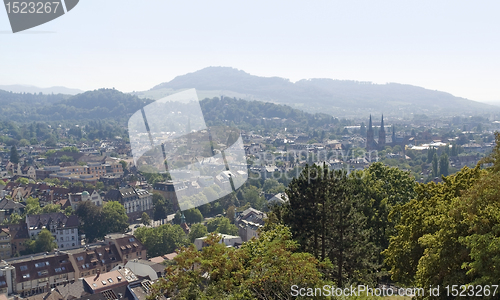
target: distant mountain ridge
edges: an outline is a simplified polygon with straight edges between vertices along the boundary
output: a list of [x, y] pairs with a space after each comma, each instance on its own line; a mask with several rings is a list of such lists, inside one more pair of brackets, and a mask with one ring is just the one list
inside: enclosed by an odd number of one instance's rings
[[62, 86], [58, 86], [46, 88], [42, 88], [30, 85], [23, 85], [18, 84], [14, 85], [0, 85], [0, 90], [8, 91], [15, 93], [27, 93], [36, 94], [40, 93], [45, 94], [59, 94], [74, 95], [85, 92], [83, 90], [64, 87]]
[[218, 93], [230, 96], [234, 93], [244, 99], [266, 101], [282, 104], [286, 104], [313, 113], [321, 112], [330, 114], [337, 117], [347, 117], [366, 116], [371, 113], [379, 114], [383, 113], [388, 116], [399, 116], [406, 114], [426, 114], [432, 116], [447, 116], [463, 114], [478, 114], [500, 112], [498, 107], [454, 96], [445, 92], [429, 90], [424, 88], [410, 85], [394, 83], [384, 84], [375, 84], [368, 82], [326, 79], [304, 79], [294, 83], [286, 79], [275, 77], [262, 77], [251, 75], [243, 71], [227, 67], [209, 67], [198, 71], [179, 76], [168, 82], [162, 83], [152, 88], [149, 92], [154, 93], [164, 90], [170, 93], [189, 88], [196, 88], [199, 94]]

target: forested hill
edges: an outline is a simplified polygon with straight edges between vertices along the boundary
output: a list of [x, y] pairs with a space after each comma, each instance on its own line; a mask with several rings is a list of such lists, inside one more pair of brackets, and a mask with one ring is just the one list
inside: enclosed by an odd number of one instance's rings
[[78, 94], [74, 96], [60, 94], [52, 95], [21, 93], [13, 93], [0, 90], [0, 120], [23, 122], [39, 121], [88, 120], [108, 119], [117, 120], [124, 120], [145, 105], [153, 101], [148, 99], [141, 99], [135, 96], [123, 93], [114, 89], [101, 89]]
[[280, 105], [258, 101], [253, 101], [239, 100], [223, 97], [222, 101], [220, 98], [205, 99], [200, 102], [201, 106], [207, 125], [234, 125], [240, 128], [249, 130], [259, 128], [294, 128], [311, 126], [312, 127], [318, 127], [326, 124], [339, 122], [332, 116], [325, 114], [312, 114], [284, 105]]
[[177, 77], [170, 81], [157, 85], [149, 91], [138, 93], [144, 96], [154, 97], [156, 95], [162, 95], [162, 91], [169, 93], [188, 88], [196, 88], [199, 93], [206, 95], [210, 94], [214, 95], [221, 94], [243, 98], [285, 104], [311, 112], [321, 112], [330, 114], [336, 117], [345, 117], [349, 118], [382, 113], [387, 116], [411, 116], [411, 114], [424, 114], [436, 116], [450, 116], [464, 114], [489, 114], [500, 111], [500, 108], [471, 100], [454, 96], [448, 93], [405, 84], [392, 83], [384, 84], [375, 84], [368, 82], [326, 79], [306, 79], [293, 83], [286, 79], [275, 77], [262, 77], [251, 75], [243, 71], [226, 67], [209, 67], [198, 71]]
[[[65, 121], [110, 120], [125, 124], [131, 115], [154, 100], [141, 98], [112, 89], [99, 89], [101, 90], [90, 91], [73, 96], [60, 95], [19, 94], [0, 91], [0, 120], [5, 121], [29, 122], [38, 121]], [[236, 125], [241, 128], [250, 129], [260, 125], [264, 127], [276, 127], [319, 126], [336, 121], [332, 116], [324, 114], [310, 114], [288, 106], [256, 101], [237, 100], [232, 98], [224, 97], [223, 100], [216, 98], [201, 100], [200, 104], [208, 125]]]

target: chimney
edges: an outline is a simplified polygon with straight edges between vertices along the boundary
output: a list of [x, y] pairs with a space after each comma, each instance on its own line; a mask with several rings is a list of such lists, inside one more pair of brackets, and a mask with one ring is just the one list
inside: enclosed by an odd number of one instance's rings
[[96, 278], [95, 276], [94, 280], [95, 282], [98, 278], [100, 274], [100, 269], [98, 269], [96, 274]]

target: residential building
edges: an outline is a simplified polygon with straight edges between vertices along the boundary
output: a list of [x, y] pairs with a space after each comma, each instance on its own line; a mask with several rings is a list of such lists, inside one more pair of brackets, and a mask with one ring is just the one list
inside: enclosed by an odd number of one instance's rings
[[237, 226], [239, 231], [239, 235], [244, 242], [249, 240], [254, 237], [258, 237], [258, 232], [259, 228], [263, 227], [265, 223], [264, 219], [267, 217], [265, 213], [252, 208], [248, 208], [242, 212], [236, 214], [235, 218], [235, 222]]
[[147, 255], [146, 249], [142, 243], [132, 235], [124, 234], [110, 234], [105, 237], [105, 243], [108, 243], [110, 245], [114, 244], [121, 258], [123, 263], [126, 264], [128, 260], [139, 259], [146, 259]]
[[112, 190], [107, 193], [105, 197], [107, 201], [118, 201], [124, 206], [130, 221], [134, 221], [141, 218], [143, 212], [145, 212], [152, 216], [153, 203], [152, 198], [152, 194], [146, 190], [132, 187], [128, 187], [119, 189], [120, 190]]
[[5, 259], [10, 258], [12, 254], [11, 245], [11, 235], [9, 229], [3, 227], [0, 231], [0, 259], [4, 260]]
[[3, 198], [0, 202], [0, 222], [1, 222], [6, 218], [10, 218], [10, 216], [14, 213], [19, 214], [17, 215], [22, 215], [24, 211], [25, 205], [22, 204], [11, 199]]
[[80, 245], [78, 231], [79, 221], [77, 215], [72, 215], [68, 217], [60, 212], [58, 213], [51, 213], [36, 215], [30, 215], [26, 216], [26, 221], [28, 232], [30, 237], [36, 237], [40, 232], [44, 228], [49, 230], [55, 238], [59, 249], [69, 249], [77, 247]]
[[70, 259], [74, 266], [75, 272], [75, 277], [80, 278], [110, 271], [119, 264], [121, 263], [121, 258], [119, 253], [115, 244], [98, 243], [100, 244], [95, 244], [87, 245], [82, 248], [75, 249], [64, 251], [70, 255]]
[[6, 283], [12, 286], [12, 292], [25, 296], [46, 292], [55, 286], [68, 283], [75, 280], [74, 274], [74, 269], [69, 259], [69, 255], [61, 252], [56, 252], [49, 254], [42, 254], [37, 256], [33, 256], [11, 259], [11, 265], [14, 269], [14, 274], [11, 282]]

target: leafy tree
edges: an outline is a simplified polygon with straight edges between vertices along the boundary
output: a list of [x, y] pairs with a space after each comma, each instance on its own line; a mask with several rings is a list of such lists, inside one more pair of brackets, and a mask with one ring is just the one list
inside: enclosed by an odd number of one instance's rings
[[153, 257], [166, 254], [171, 253], [176, 249], [189, 244], [189, 241], [183, 229], [178, 225], [165, 224], [158, 227], [140, 227], [133, 233], [145, 246], [148, 250], [148, 256]]
[[16, 182], [22, 184], [22, 185], [26, 185], [29, 184], [29, 179], [24, 177], [20, 177], [16, 179]]
[[15, 146], [12, 146], [10, 152], [10, 161], [15, 164], [18, 164], [19, 162], [19, 155]]
[[269, 193], [275, 194], [279, 193], [284, 192], [285, 188], [283, 184], [279, 183], [276, 179], [272, 178], [270, 179], [266, 179], [264, 183], [263, 188], [264, 192]]
[[74, 160], [73, 157], [65, 155], [63, 155], [60, 157], [60, 161], [63, 162], [70, 162]]
[[[323, 278], [321, 271], [330, 267], [329, 262], [321, 263], [309, 254], [296, 252], [297, 244], [291, 240], [291, 233], [287, 228], [281, 225], [273, 230], [262, 234], [261, 238], [247, 242], [239, 249], [229, 248], [219, 242], [221, 237], [213, 234], [204, 241], [210, 245], [201, 251], [197, 251], [193, 245], [188, 248], [183, 248], [178, 256], [174, 259], [177, 263], [166, 268], [166, 276], [153, 285], [152, 299], [162, 295], [176, 299], [291, 299], [290, 287], [294, 285], [302, 287], [320, 288], [329, 283]], [[307, 299], [319, 299], [319, 297], [307, 297]], [[296, 299], [305, 299], [303, 296]]]
[[38, 235], [35, 244], [35, 249], [36, 253], [45, 252], [50, 252], [57, 247], [57, 245], [53, 236], [50, 232], [50, 231], [46, 229], [42, 229], [40, 233]]
[[22, 217], [17, 213], [12, 213], [9, 218], [5, 218], [2, 223], [4, 225], [14, 224], [18, 224], [22, 221]]
[[104, 226], [102, 218], [102, 209], [94, 204], [90, 201], [84, 201], [79, 203], [76, 210], [76, 214], [79, 218], [80, 222], [80, 231], [85, 234], [86, 242], [93, 242], [98, 239], [103, 238], [107, 232], [107, 228]]
[[118, 162], [122, 165], [122, 169], [125, 171], [127, 168], [127, 162], [123, 160], [121, 160]]
[[69, 206], [65, 208], [64, 213], [65, 215], [69, 217], [71, 215], [75, 214], [75, 212], [71, 206]]
[[[395, 167], [389, 167], [379, 162], [373, 164], [358, 175], [363, 179], [365, 197], [371, 200], [368, 208], [363, 212], [367, 217], [367, 226], [372, 229], [371, 240], [381, 249], [387, 249], [390, 237], [396, 234], [395, 225], [397, 222], [398, 215], [392, 213], [394, 209], [408, 202], [416, 196], [415, 188], [416, 184], [414, 178], [410, 174]], [[379, 255], [379, 262], [382, 263], [383, 257]]]
[[186, 220], [186, 223], [192, 224], [202, 222], [204, 218], [199, 209], [195, 208], [192, 208], [184, 211], [184, 215]]
[[96, 183], [96, 184], [95, 188], [99, 191], [104, 189], [104, 183], [99, 181]]
[[229, 219], [225, 217], [217, 217], [207, 222], [207, 229], [209, 233], [215, 232], [225, 234], [238, 236], [238, 228], [233, 223], [232, 225]]
[[60, 212], [61, 210], [61, 206], [58, 204], [47, 204], [41, 209], [41, 213], [45, 213]]
[[125, 209], [123, 205], [116, 201], [108, 201], [102, 208], [102, 218], [103, 218], [102, 222], [103, 226], [105, 226], [107, 233], [120, 232], [125, 232], [129, 225], [128, 220]]
[[50, 252], [56, 248], [57, 248], [57, 244], [55, 241], [55, 239], [50, 232], [50, 231], [44, 228], [40, 232], [36, 238], [26, 241], [26, 250], [20, 253], [24, 255], [45, 252]]
[[21, 139], [19, 142], [18, 146], [22, 147], [26, 147], [26, 146], [30, 145], [30, 142], [26, 139]]
[[84, 186], [82, 182], [78, 181], [78, 182], [73, 183], [73, 186], [79, 188], [83, 188]]
[[28, 199], [26, 199], [26, 206], [24, 211], [24, 215], [36, 215], [41, 213], [41, 208], [39, 203], [39, 199], [37, 198], [28, 197]]
[[236, 207], [234, 205], [230, 205], [232, 206], [229, 206], [226, 213], [226, 217], [230, 220], [230, 223], [234, 223], [235, 221], [235, 215]]
[[172, 211], [172, 205], [170, 201], [170, 200], [165, 199], [161, 194], [157, 192], [153, 192], [153, 219], [156, 220], [165, 219], [170, 211]]
[[143, 212], [141, 216], [141, 220], [142, 224], [144, 224], [146, 226], [150, 225], [151, 220], [149, 216], [146, 212]]
[[204, 225], [200, 223], [198, 223], [191, 226], [190, 231], [188, 235], [189, 240], [192, 242], [194, 242], [196, 238], [198, 238], [206, 236], [208, 234], [207, 227]]

